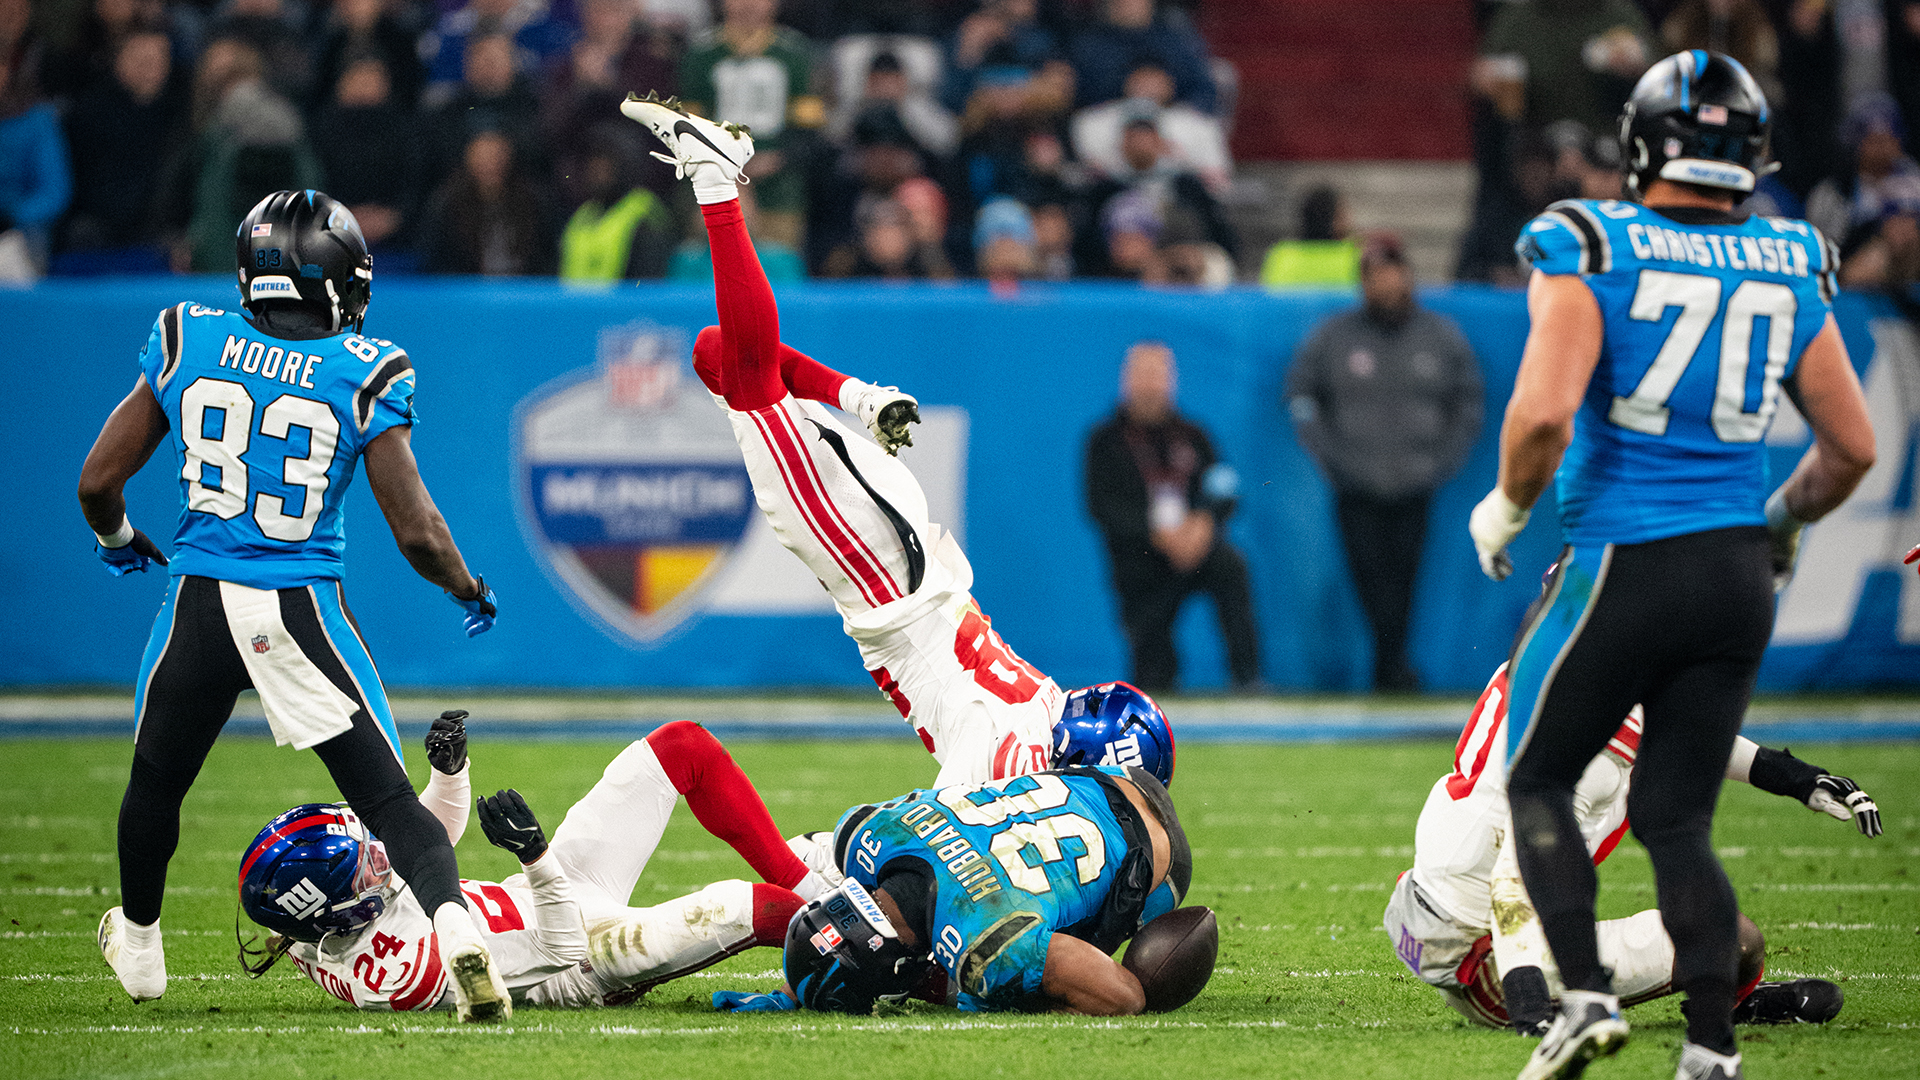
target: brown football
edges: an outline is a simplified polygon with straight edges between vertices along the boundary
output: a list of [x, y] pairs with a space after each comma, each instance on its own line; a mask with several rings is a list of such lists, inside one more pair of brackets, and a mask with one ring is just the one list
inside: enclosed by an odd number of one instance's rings
[[1133, 937], [1121, 964], [1139, 979], [1145, 991], [1147, 1012], [1169, 1012], [1191, 1002], [1208, 983], [1217, 959], [1219, 938], [1216, 918], [1211, 909], [1201, 905], [1178, 908], [1149, 922]]

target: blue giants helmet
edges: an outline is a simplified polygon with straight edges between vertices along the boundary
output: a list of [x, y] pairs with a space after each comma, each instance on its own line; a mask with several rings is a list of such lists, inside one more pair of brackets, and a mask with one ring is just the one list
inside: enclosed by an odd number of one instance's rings
[[384, 911], [392, 876], [384, 845], [370, 835], [346, 804], [306, 804], [286, 811], [270, 821], [249, 846], [240, 865], [239, 901], [250, 919], [273, 932], [298, 941], [317, 942], [324, 934], [350, 932], [365, 926]]
[[920, 987], [933, 967], [927, 952], [909, 949], [870, 894], [855, 879], [849, 878], [838, 887], [815, 898], [797, 912], [789, 924], [783, 951], [783, 973], [799, 1004], [808, 1009], [866, 1015], [883, 999], [900, 999]]
[[1132, 765], [1152, 773], [1162, 784], [1170, 786], [1175, 766], [1175, 745], [1168, 719], [1150, 696], [1127, 683], [1115, 682], [1080, 688], [1065, 696], [1062, 715], [1054, 724], [1053, 767], [1112, 765]]

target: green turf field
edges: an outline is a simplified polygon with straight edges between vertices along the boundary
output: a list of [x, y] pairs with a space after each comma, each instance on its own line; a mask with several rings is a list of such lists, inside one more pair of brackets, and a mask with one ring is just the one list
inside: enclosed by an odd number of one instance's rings
[[[0, 1077], [82, 1076], [407, 1077], [613, 1076], [1184, 1077], [1512, 1077], [1529, 1047], [1513, 1036], [1468, 1028], [1394, 959], [1378, 921], [1389, 887], [1410, 861], [1413, 822], [1430, 783], [1448, 767], [1451, 746], [1436, 742], [1183, 747], [1174, 793], [1195, 848], [1194, 898], [1220, 913], [1221, 965], [1203, 997], [1175, 1014], [1115, 1021], [1039, 1016], [971, 1017], [924, 1005], [879, 1019], [715, 1015], [704, 1004], [712, 989], [773, 987], [778, 954], [760, 948], [626, 1008], [569, 1013], [524, 1009], [501, 1028], [456, 1027], [445, 1014], [354, 1013], [286, 966], [249, 983], [233, 961], [234, 877], [241, 849], [269, 816], [299, 801], [337, 798], [317, 759], [256, 740], [230, 739], [219, 745], [187, 802], [164, 921], [172, 982], [162, 1001], [134, 1006], [116, 985], [92, 941], [99, 914], [115, 901], [114, 822], [131, 748], [121, 739], [0, 742], [0, 917]], [[1745, 907], [1770, 938], [1770, 971], [1834, 977], [1849, 995], [1840, 1019], [1822, 1029], [1745, 1029], [1742, 1046], [1753, 1078], [1920, 1078], [1920, 744], [1798, 747], [1803, 756], [1856, 779], [1881, 802], [1888, 834], [1869, 842], [1845, 825], [1740, 785], [1724, 797], [1717, 840]], [[733, 748], [787, 832], [827, 827], [844, 806], [930, 782], [934, 768], [915, 743], [742, 743]], [[613, 743], [487, 743], [475, 733], [475, 787], [518, 786], [551, 827], [618, 749]], [[682, 811], [635, 895], [640, 904], [751, 871]], [[1669, 1077], [1681, 1027], [1671, 999], [1633, 1009], [1634, 1042], [1589, 1077]], [[1602, 870], [1601, 915], [1622, 916], [1652, 904], [1649, 863], [1630, 839]], [[466, 876], [497, 879], [515, 867], [472, 827], [458, 850]]]

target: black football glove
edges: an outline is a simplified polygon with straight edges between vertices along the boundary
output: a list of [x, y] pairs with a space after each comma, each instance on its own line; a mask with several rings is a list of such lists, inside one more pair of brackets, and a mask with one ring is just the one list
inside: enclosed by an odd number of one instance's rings
[[1862, 834], [1869, 837], [1882, 835], [1882, 826], [1879, 812], [1873, 799], [1849, 778], [1824, 773], [1815, 780], [1813, 791], [1806, 801], [1808, 807], [1844, 821], [1851, 818]]
[[445, 775], [457, 775], [467, 762], [465, 722], [469, 714], [464, 710], [455, 709], [443, 712], [433, 723], [425, 739], [426, 753], [432, 768]]
[[508, 789], [480, 800], [477, 808], [483, 831], [490, 843], [515, 854], [523, 866], [538, 860], [547, 850], [547, 841], [541, 826], [518, 790]]

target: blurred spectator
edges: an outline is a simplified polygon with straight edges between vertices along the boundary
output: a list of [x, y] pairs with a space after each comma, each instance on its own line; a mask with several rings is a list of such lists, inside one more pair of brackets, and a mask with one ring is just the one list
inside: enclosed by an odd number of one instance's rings
[[806, 183], [800, 155], [805, 150], [806, 133], [824, 126], [825, 106], [812, 91], [811, 43], [796, 31], [774, 24], [776, 0], [721, 0], [722, 23], [694, 41], [683, 59], [680, 71], [681, 93], [691, 107], [717, 120], [747, 125], [752, 131], [756, 151], [745, 171], [756, 186], [764, 235], [798, 250], [805, 234]]
[[1074, 277], [1076, 272], [1076, 228], [1072, 207], [1060, 201], [1046, 201], [1032, 207], [1035, 254], [1035, 277], [1049, 281], [1065, 281]]
[[945, 194], [936, 183], [924, 176], [913, 176], [904, 180], [893, 189], [891, 197], [906, 210], [915, 243], [937, 249], [942, 248], [948, 231], [949, 209]]
[[939, 245], [926, 243], [916, 236], [912, 217], [900, 203], [890, 197], [865, 200], [855, 214], [856, 237], [852, 244], [836, 250], [828, 259], [827, 276], [900, 280], [946, 280], [955, 276]]
[[431, 273], [501, 276], [546, 275], [555, 272], [556, 248], [548, 206], [542, 192], [516, 167], [514, 143], [498, 131], [479, 131], [467, 141], [461, 166], [435, 192], [424, 218], [422, 269]]
[[1159, 205], [1148, 193], [1137, 191], [1125, 191], [1107, 200], [1100, 213], [1100, 225], [1105, 244], [1097, 273], [1101, 276], [1114, 277], [1150, 282], [1164, 280], [1164, 269], [1159, 260], [1158, 247], [1165, 224]]
[[983, 0], [978, 10], [964, 20], [949, 41], [947, 66], [941, 97], [947, 108], [956, 112], [964, 111], [973, 95], [980, 70], [992, 56], [998, 63], [1009, 63], [1032, 71], [1061, 56], [1058, 42], [1053, 33], [1040, 24], [1037, 18], [1038, 0]]
[[41, 64], [39, 79], [43, 91], [58, 98], [74, 99], [92, 87], [108, 85], [113, 81], [113, 70], [121, 45], [128, 36], [143, 29], [165, 27], [167, 14], [163, 0], [91, 0], [85, 7], [79, 26], [62, 48], [52, 49]]
[[513, 140], [515, 164], [529, 175], [546, 175], [543, 150], [538, 137], [539, 102], [528, 79], [520, 73], [518, 53], [511, 39], [501, 32], [475, 36], [467, 42], [464, 52], [465, 78], [451, 97], [430, 115], [432, 145], [428, 162], [430, 179], [436, 182], [466, 157], [473, 135], [482, 131], [501, 132]]
[[555, 18], [547, 0], [468, 0], [468, 4], [444, 15], [434, 29], [421, 38], [420, 53], [428, 62], [430, 83], [447, 86], [459, 81], [468, 70], [465, 53], [472, 43], [484, 37], [504, 33], [536, 69], [565, 55], [573, 39], [573, 28]]
[[977, 215], [973, 237], [977, 274], [999, 285], [1007, 285], [1034, 276], [1036, 269], [1035, 231], [1032, 216], [1026, 207], [1014, 199], [1002, 197], [987, 203]]
[[418, 105], [427, 74], [418, 54], [417, 37], [396, 15], [394, 7], [401, 0], [333, 0], [326, 37], [316, 64], [315, 83], [322, 106], [337, 92], [337, 85], [346, 69], [363, 58], [376, 57], [383, 62], [389, 86], [391, 103], [401, 109], [411, 111]]
[[837, 111], [827, 131], [837, 140], [845, 141], [859, 122], [873, 116], [887, 114], [895, 117], [918, 145], [933, 156], [943, 158], [952, 154], [959, 142], [957, 118], [932, 98], [925, 86], [917, 85], [910, 79], [899, 55], [891, 51], [880, 51], [873, 54], [859, 94]]
[[1888, 0], [1886, 55], [1887, 90], [1894, 97], [1909, 125], [1910, 139], [1906, 147], [1911, 153], [1920, 154], [1920, 140], [1910, 140], [1913, 126], [1920, 123], [1920, 0]]
[[[1197, 224], [1202, 241], [1214, 244], [1232, 253], [1238, 240], [1220, 205], [1201, 180], [1168, 156], [1165, 142], [1154, 122], [1145, 118], [1128, 121], [1122, 132], [1120, 162], [1115, 173], [1089, 188], [1088, 197], [1106, 220], [1105, 206], [1122, 193], [1137, 194], [1150, 200], [1162, 225], [1179, 215]], [[1122, 276], [1135, 276], [1129, 271]], [[1112, 231], [1109, 226], [1110, 248]]]
[[234, 226], [263, 196], [282, 189], [323, 187], [320, 166], [307, 140], [304, 124], [296, 108], [264, 83], [262, 57], [249, 43], [237, 37], [220, 37], [211, 42], [199, 60], [192, 99], [193, 137], [174, 159], [162, 184], [163, 222], [179, 231], [173, 257], [176, 271], [232, 272]]
[[156, 239], [154, 215], [159, 163], [165, 161], [184, 132], [185, 108], [181, 87], [172, 76], [171, 45], [165, 33], [144, 30], [122, 38], [115, 59], [112, 80], [84, 91], [68, 112], [66, 124], [74, 175], [74, 201], [63, 231], [62, 250], [93, 251], [132, 248], [150, 244]]
[[1197, 215], [1184, 207], [1176, 207], [1169, 215], [1159, 250], [1159, 275], [1142, 279], [1147, 282], [1198, 287], [1208, 289], [1222, 289], [1231, 284], [1234, 277], [1233, 258], [1223, 247], [1210, 239], [1204, 224]]
[[1484, 407], [1481, 374], [1470, 347], [1452, 320], [1419, 307], [1413, 295], [1412, 278], [1397, 237], [1381, 236], [1369, 242], [1362, 259], [1362, 307], [1330, 317], [1315, 330], [1296, 357], [1287, 381], [1288, 404], [1300, 441], [1319, 464], [1334, 488], [1337, 518], [1354, 582], [1374, 639], [1373, 685], [1378, 691], [1416, 691], [1420, 682], [1406, 655], [1407, 629], [1432, 494], [1460, 466], [1478, 435]]
[[1471, 78], [1474, 91], [1491, 100], [1502, 117], [1536, 131], [1555, 120], [1575, 119], [1589, 130], [1611, 130], [1636, 78], [1656, 59], [1650, 30], [1640, 10], [1629, 0], [1516, 0], [1496, 13], [1489, 24]]
[[1151, 121], [1165, 140], [1167, 157], [1180, 167], [1196, 173], [1215, 195], [1224, 194], [1232, 183], [1232, 165], [1225, 132], [1217, 118], [1174, 100], [1174, 78], [1156, 62], [1145, 62], [1128, 74], [1122, 99], [1084, 108], [1074, 115], [1071, 128], [1074, 152], [1081, 161], [1110, 175], [1125, 170], [1120, 147], [1125, 126], [1136, 120]]
[[1838, 137], [1843, 110], [1841, 92], [1841, 47], [1831, 0], [1792, 0], [1777, 33], [1780, 49], [1779, 75], [1784, 99], [1777, 104], [1773, 137], [1773, 155], [1783, 166], [1775, 176], [1792, 194], [1794, 203], [1800, 202], [1843, 154]]
[[1027, 138], [1046, 129], [1043, 104], [1036, 97], [1033, 71], [1015, 64], [1000, 64], [981, 70], [976, 80], [976, 89], [963, 116], [958, 165], [964, 184], [964, 195], [978, 208], [997, 196], [1021, 196], [1026, 178]]
[[676, 240], [675, 218], [665, 202], [637, 182], [637, 166], [630, 142], [616, 129], [596, 133], [582, 167], [588, 198], [578, 206], [563, 230], [560, 243], [559, 276], [564, 281], [579, 283], [661, 278], [666, 275]]
[[1873, 225], [1892, 215], [1920, 213], [1920, 166], [1904, 152], [1902, 144], [1907, 132], [1897, 105], [1889, 95], [1877, 95], [1861, 101], [1849, 114], [1844, 137], [1852, 151], [1850, 166], [1818, 184], [1807, 198], [1806, 218], [1836, 244], [1847, 245], [1852, 231]]
[[[806, 263], [795, 249], [758, 235], [759, 215], [752, 185], [741, 186], [739, 195], [743, 219], [753, 239], [756, 253], [770, 282], [780, 283], [804, 280], [806, 276]], [[672, 257], [668, 276], [673, 280], [712, 282], [711, 254], [706, 235], [703, 228], [692, 237], [682, 241]]]
[[[817, 219], [809, 222], [808, 234], [823, 273], [833, 273], [829, 265], [839, 251], [837, 266], [843, 273], [858, 246], [855, 219], [859, 207], [876, 200], [897, 198], [903, 185], [918, 178], [924, 181], [924, 153], [895, 113], [880, 110], [862, 116], [852, 132], [853, 144], [839, 158], [833, 182], [822, 185], [816, 200]], [[939, 211], [943, 227], [946, 211], [943, 197]], [[931, 241], [938, 245], [942, 238], [935, 236]]]
[[[567, 63], [554, 65], [540, 94], [547, 145], [553, 148], [557, 173], [567, 204], [577, 205], [589, 197], [583, 183], [586, 156], [628, 92], [656, 92], [662, 99], [677, 93], [679, 40], [670, 31], [642, 22], [634, 0], [585, 0], [582, 6], [582, 28]], [[629, 122], [622, 134], [631, 145], [622, 155], [633, 162], [630, 178], [658, 194], [669, 197], [673, 189], [673, 171], [646, 154], [653, 137]]]
[[1661, 23], [1660, 32], [1665, 49], [1668, 54], [1690, 49], [1707, 49], [1731, 56], [1749, 70], [1776, 108], [1782, 99], [1778, 70], [1780, 59], [1779, 41], [1767, 11], [1760, 0], [1683, 0]]
[[303, 9], [283, 0], [225, 0], [213, 25], [214, 36], [236, 38], [247, 42], [261, 57], [263, 80], [276, 94], [295, 104], [305, 103], [313, 89], [313, 59], [301, 23]]
[[[30, 268], [36, 274], [44, 268], [54, 226], [68, 206], [72, 193], [72, 177], [59, 118], [52, 106], [40, 100], [33, 63], [37, 50], [29, 28], [30, 12], [27, 0], [0, 0], [0, 234], [13, 234], [10, 278]], [[20, 267], [22, 246], [31, 263]]]
[[1299, 235], [1297, 239], [1279, 241], [1270, 247], [1264, 258], [1260, 274], [1260, 283], [1270, 288], [1351, 288], [1359, 282], [1360, 250], [1350, 237], [1350, 215], [1344, 199], [1336, 189], [1323, 185], [1310, 190], [1301, 201]]
[[1114, 585], [1131, 654], [1133, 684], [1153, 694], [1172, 690], [1180, 670], [1172, 628], [1183, 602], [1194, 593], [1210, 594], [1215, 604], [1234, 688], [1247, 691], [1261, 686], [1258, 645], [1246, 559], [1225, 539], [1223, 525], [1237, 502], [1238, 476], [1219, 460], [1205, 431], [1174, 410], [1176, 375], [1172, 351], [1158, 342], [1142, 341], [1129, 349], [1121, 376], [1121, 404], [1115, 414], [1093, 431], [1087, 443], [1085, 476], [1087, 505], [1106, 542]]
[[425, 153], [416, 116], [396, 101], [385, 60], [371, 52], [347, 67], [339, 78], [332, 99], [316, 116], [311, 139], [327, 179], [327, 191], [355, 214], [371, 250], [379, 254], [409, 242], [412, 220], [418, 214], [425, 191]]
[[1840, 284], [1850, 290], [1881, 292], [1893, 299], [1909, 320], [1920, 321], [1920, 295], [1916, 295], [1916, 283], [1920, 281], [1920, 215], [1910, 211], [1890, 215], [1854, 230], [1841, 252]]
[[1099, 20], [1074, 35], [1068, 51], [1078, 78], [1078, 104], [1087, 107], [1123, 97], [1127, 75], [1144, 60], [1152, 60], [1170, 74], [1175, 84], [1174, 99], [1208, 114], [1215, 110], [1216, 92], [1205, 44], [1183, 11], [1159, 8], [1155, 0], [1105, 0]]
[[642, 19], [650, 29], [669, 35], [683, 42], [709, 29], [713, 19], [711, 0], [637, 0], [637, 5]]

